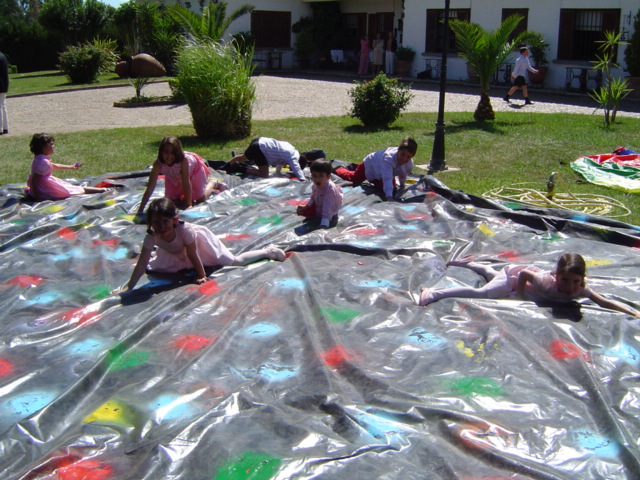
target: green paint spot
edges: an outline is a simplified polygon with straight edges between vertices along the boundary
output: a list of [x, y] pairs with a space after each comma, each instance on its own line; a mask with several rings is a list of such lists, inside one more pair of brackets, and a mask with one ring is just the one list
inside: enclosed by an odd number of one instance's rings
[[521, 204], [520, 203], [512, 202], [505, 202], [503, 205], [508, 208], [515, 210], [519, 210], [521, 208]]
[[244, 198], [237, 201], [235, 203], [242, 206], [251, 206], [260, 203], [259, 201], [251, 198]]
[[280, 224], [283, 220], [279, 215], [273, 215], [275, 216], [265, 217], [260, 217], [257, 219], [257, 223], [264, 224], [269, 224], [276, 225]]
[[24, 220], [13, 220], [9, 223], [16, 225], [24, 225], [28, 223]]
[[556, 234], [546, 234], [542, 239], [542, 241], [557, 241], [562, 239], [562, 237], [560, 235]]
[[92, 300], [101, 300], [111, 295], [111, 288], [107, 285], [103, 284], [101, 285], [97, 285], [80, 290], [81, 295], [87, 297]]
[[466, 396], [475, 396], [477, 395], [495, 397], [502, 396], [503, 392], [501, 386], [495, 381], [489, 378], [483, 377], [467, 377], [453, 381], [450, 388], [459, 394]]
[[267, 480], [273, 477], [277, 472], [282, 460], [262, 453], [254, 452], [245, 452], [244, 454], [231, 460], [227, 463], [221, 466], [213, 480]]
[[360, 315], [359, 311], [343, 308], [321, 308], [320, 313], [328, 317], [331, 322], [336, 323], [342, 323], [347, 322]]
[[142, 364], [147, 362], [149, 358], [149, 352], [140, 351], [138, 352], [131, 352], [120, 355], [113, 357], [111, 365], [111, 369], [114, 371], [122, 370], [134, 367]]
[[436, 248], [444, 247], [448, 248], [454, 245], [454, 241], [444, 240], [436, 240], [431, 244]]

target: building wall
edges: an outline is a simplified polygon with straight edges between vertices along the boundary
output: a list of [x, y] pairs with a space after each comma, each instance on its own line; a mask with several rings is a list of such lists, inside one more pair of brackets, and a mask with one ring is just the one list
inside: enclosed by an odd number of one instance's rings
[[[566, 77], [566, 66], [576, 62], [557, 61], [560, 9], [565, 8], [593, 9], [602, 8], [621, 8], [621, 27], [630, 30], [634, 24], [628, 25], [624, 21], [630, 13], [632, 17], [637, 13], [639, 5], [637, 0], [521, 0], [516, 3], [505, 0], [450, 0], [450, 8], [471, 8], [471, 21], [490, 31], [495, 29], [501, 23], [501, 13], [503, 8], [529, 8], [528, 29], [540, 32], [551, 46], [547, 54], [549, 62], [549, 74], [545, 83], [550, 88], [564, 88]], [[404, 44], [412, 47], [418, 52], [412, 68], [413, 75], [425, 69], [425, 60], [431, 58], [440, 58], [439, 54], [425, 54], [426, 24], [426, 9], [444, 9], [445, 0], [405, 0]], [[456, 56], [449, 55], [447, 61], [447, 78], [461, 80], [468, 80], [465, 61]], [[620, 47], [619, 62], [623, 64], [624, 47]], [[623, 70], [617, 70], [616, 75], [624, 75]]]

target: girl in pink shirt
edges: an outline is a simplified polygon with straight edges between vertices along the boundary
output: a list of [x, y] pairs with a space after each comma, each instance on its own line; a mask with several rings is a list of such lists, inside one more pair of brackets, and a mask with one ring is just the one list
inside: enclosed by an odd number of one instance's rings
[[35, 156], [32, 163], [30, 176], [28, 178], [25, 194], [32, 197], [37, 201], [50, 200], [58, 200], [67, 198], [73, 195], [100, 193], [110, 190], [106, 188], [86, 187], [71, 184], [50, 174], [55, 170], [76, 170], [80, 168], [82, 164], [78, 162], [74, 165], [64, 165], [51, 162], [50, 156], [54, 154], [55, 138], [45, 133], [38, 134], [34, 134], [30, 143], [30, 150]]
[[160, 143], [158, 155], [152, 167], [147, 186], [138, 209], [138, 213], [142, 213], [156, 186], [159, 175], [165, 175], [165, 196], [173, 201], [181, 208], [188, 208], [195, 204], [203, 202], [209, 197], [214, 190], [219, 191], [225, 190], [226, 186], [214, 179], [209, 180], [209, 169], [202, 158], [197, 154], [190, 152], [185, 152], [179, 139], [174, 136], [165, 136]]
[[610, 300], [593, 291], [585, 285], [586, 263], [581, 255], [574, 253], [565, 253], [559, 258], [554, 272], [546, 272], [534, 266], [518, 265], [507, 266], [499, 272], [489, 266], [475, 262], [473, 257], [468, 257], [461, 260], [448, 262], [447, 266], [456, 266], [468, 268], [485, 277], [489, 281], [484, 286], [477, 288], [465, 286], [439, 290], [424, 288], [421, 293], [418, 304], [424, 306], [444, 298], [452, 297], [497, 299], [515, 294], [519, 298], [524, 298], [536, 301], [544, 301], [567, 302], [577, 298], [588, 298], [601, 307], [622, 312], [640, 318], [640, 313], [621, 303]]
[[[207, 281], [205, 267], [228, 266], [242, 266], [265, 258], [284, 262], [286, 257], [285, 252], [272, 245], [260, 250], [247, 251], [237, 256], [230, 252], [224, 244], [207, 227], [180, 221], [177, 212], [177, 207], [170, 199], [163, 197], [152, 201], [147, 212], [147, 222], [149, 226], [139, 258], [127, 286], [121, 291], [132, 290], [146, 271], [176, 273], [182, 270], [196, 269], [196, 283], [201, 284]], [[156, 248], [156, 255], [152, 255]]]
[[331, 179], [331, 163], [325, 160], [316, 160], [311, 163], [310, 169], [313, 186], [310, 200], [304, 205], [298, 206], [296, 214], [313, 220], [317, 220], [321, 228], [328, 228], [337, 224], [338, 218], [338, 214], [343, 202], [343, 195], [342, 188], [334, 183]]

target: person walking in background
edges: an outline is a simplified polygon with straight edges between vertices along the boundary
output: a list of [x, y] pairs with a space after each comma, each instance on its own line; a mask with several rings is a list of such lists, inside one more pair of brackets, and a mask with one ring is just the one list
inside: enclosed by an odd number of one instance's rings
[[376, 37], [373, 41], [373, 73], [376, 75], [383, 70], [384, 58], [384, 45], [385, 43], [382, 37], [381, 33], [377, 33]]
[[527, 47], [520, 47], [520, 55], [516, 60], [514, 69], [512, 73], [511, 78], [513, 85], [507, 94], [503, 99], [505, 102], [509, 103], [511, 95], [515, 93], [518, 89], [522, 88], [523, 95], [525, 100], [525, 105], [532, 105], [533, 103], [529, 100], [528, 96], [527, 81], [525, 76], [527, 71], [538, 73], [538, 71], [532, 67], [528, 58], [529, 54]]
[[397, 49], [397, 42], [393, 34], [393, 31], [389, 31], [385, 44], [385, 72], [387, 75], [391, 75], [394, 73], [395, 61], [395, 53]]
[[369, 58], [370, 46], [369, 42], [368, 35], [363, 35], [360, 40], [360, 58], [358, 71], [358, 75], [365, 75], [368, 73], [369, 63]]
[[0, 135], [8, 134], [8, 118], [6, 104], [6, 97], [9, 85], [8, 66], [8, 62], [5, 55], [0, 51]]

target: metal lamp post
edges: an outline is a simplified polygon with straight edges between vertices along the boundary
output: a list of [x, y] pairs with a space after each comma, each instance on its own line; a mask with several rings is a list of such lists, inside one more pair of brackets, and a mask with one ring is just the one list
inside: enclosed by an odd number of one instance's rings
[[438, 114], [435, 133], [431, 160], [428, 169], [428, 173], [445, 170], [447, 169], [445, 158], [445, 133], [444, 114], [446, 85], [447, 67], [447, 58], [449, 29], [448, 25], [449, 21], [449, 16], [450, 0], [445, 0], [444, 21], [444, 31], [440, 82], [439, 101]]

